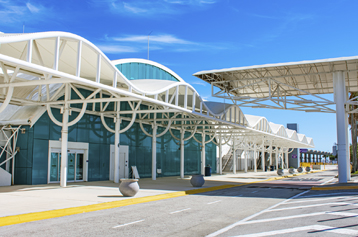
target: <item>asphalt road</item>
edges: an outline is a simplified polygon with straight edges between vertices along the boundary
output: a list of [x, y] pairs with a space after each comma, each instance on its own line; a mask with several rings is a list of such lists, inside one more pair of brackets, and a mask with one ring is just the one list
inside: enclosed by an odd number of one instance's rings
[[332, 236], [342, 235], [353, 236], [358, 235], [358, 192], [316, 191], [308, 190], [311, 186], [333, 181], [337, 171], [328, 171], [319, 173], [305, 175], [294, 178], [261, 183], [187, 196], [99, 211], [3, 227], [0, 228], [0, 236], [153, 236], [232, 236], [241, 235], [264, 236], [288, 236], [301, 236], [306, 234]]

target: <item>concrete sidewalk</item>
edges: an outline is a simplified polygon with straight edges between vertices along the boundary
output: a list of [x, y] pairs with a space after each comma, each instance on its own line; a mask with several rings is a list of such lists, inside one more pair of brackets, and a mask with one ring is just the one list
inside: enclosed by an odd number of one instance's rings
[[[73, 207], [84, 206], [94, 204], [152, 196], [196, 189], [190, 185], [190, 176], [182, 179], [178, 177], [173, 177], [157, 178], [156, 182], [149, 178], [139, 179], [140, 190], [135, 197], [123, 197], [118, 188], [119, 184], [116, 184], [111, 181], [84, 182], [70, 183], [66, 188], [62, 188], [57, 184], [35, 185], [17, 185], [5, 187], [0, 187], [0, 198], [1, 202], [0, 217], [52, 210]], [[270, 172], [255, 172], [244, 173], [240, 172], [236, 174], [216, 175], [205, 177], [205, 183], [202, 189], [207, 188], [225, 185], [236, 185], [254, 182], [262, 181], [270, 178], [277, 177], [276, 171]]]
[[19, 215], [23, 214], [80, 207], [99, 204], [103, 204], [110, 208], [108, 203], [112, 203], [120, 201], [126, 201], [131, 200], [132, 203], [141, 201], [145, 202], [152, 200], [157, 200], [173, 197], [176, 195], [185, 195], [189, 192], [194, 193], [206, 192], [212, 189], [218, 189], [227, 188], [233, 186], [242, 185], [250, 183], [266, 181], [271, 179], [278, 178], [276, 171], [266, 172], [259, 171], [257, 172], [239, 172], [236, 174], [214, 175], [209, 177], [205, 177], [205, 185], [201, 188], [195, 188], [190, 185], [190, 176], [183, 179], [176, 177], [157, 178], [156, 182], [149, 178], [139, 179], [140, 190], [135, 197], [123, 197], [118, 188], [119, 184], [116, 184], [111, 181], [85, 182], [69, 183], [66, 188], [59, 187], [59, 184], [33, 185], [18, 185], [6, 187], [0, 187], [0, 198], [1, 202], [0, 217]]

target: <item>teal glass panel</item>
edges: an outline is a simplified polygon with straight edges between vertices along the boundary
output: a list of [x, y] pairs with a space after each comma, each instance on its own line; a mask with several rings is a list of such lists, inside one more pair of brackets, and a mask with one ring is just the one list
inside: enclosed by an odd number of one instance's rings
[[34, 138], [43, 139], [49, 139], [49, 128], [50, 118], [47, 116], [41, 116], [41, 118], [36, 122], [36, 126], [34, 128]]
[[75, 164], [76, 158], [75, 153], [68, 153], [68, 165], [67, 180], [69, 181], [73, 181], [75, 177]]
[[88, 156], [89, 163], [88, 161], [88, 181], [99, 181], [100, 179], [100, 144], [90, 143], [88, 154], [89, 158]]
[[100, 155], [99, 159], [100, 165], [99, 169], [100, 173], [100, 180], [109, 180], [109, 172], [110, 154], [110, 146], [108, 145], [101, 145], [100, 148]]
[[[33, 139], [33, 149], [32, 154], [33, 158], [32, 175], [32, 184], [44, 184], [48, 182], [48, 166], [49, 161], [48, 156], [49, 156], [48, 149], [48, 140], [37, 139]], [[30, 151], [30, 147], [28, 147], [29, 149]]]
[[147, 79], [157, 79], [162, 80], [179, 81], [177, 78], [162, 69], [155, 66], [143, 63], [138, 63], [135, 62], [131, 63], [125, 63], [116, 65], [116, 66], [128, 80]]
[[76, 180], [83, 180], [83, 154], [77, 153], [76, 156]]
[[59, 161], [58, 157], [59, 153], [51, 153], [50, 162], [50, 180], [51, 182], [55, 181], [59, 181]]

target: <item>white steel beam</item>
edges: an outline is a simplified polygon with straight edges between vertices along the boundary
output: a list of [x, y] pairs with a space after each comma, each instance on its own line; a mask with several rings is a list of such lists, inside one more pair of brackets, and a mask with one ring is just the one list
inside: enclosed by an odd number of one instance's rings
[[100, 83], [101, 66], [101, 54], [98, 54], [97, 60], [97, 64], [96, 77], [96, 82], [99, 83]]
[[32, 62], [32, 54], [33, 40], [31, 39], [32, 40], [28, 40], [27, 47], [27, 54], [26, 61], [30, 63]]
[[60, 37], [56, 37], [55, 45], [55, 49], [54, 62], [53, 69], [57, 71], [58, 69], [59, 62], [59, 58], [60, 50], [59, 52], [60, 44]]
[[82, 48], [82, 43], [81, 39], [78, 43], [77, 58], [76, 76], [79, 77], [80, 77], [81, 66], [81, 62]]

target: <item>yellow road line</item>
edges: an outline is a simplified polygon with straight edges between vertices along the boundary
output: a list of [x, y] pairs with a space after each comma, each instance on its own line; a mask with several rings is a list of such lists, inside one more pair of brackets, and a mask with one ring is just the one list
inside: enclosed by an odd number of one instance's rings
[[76, 207], [53, 210], [31, 213], [9, 216], [4, 217], [0, 217], [0, 227], [3, 226], [11, 225], [35, 221], [48, 219], [72, 215], [96, 211], [108, 209], [125, 206], [155, 201], [178, 197], [195, 194], [219, 190], [242, 186], [251, 184], [276, 180], [292, 177], [298, 175], [302, 175], [311, 173], [315, 173], [312, 171], [299, 174], [285, 176], [272, 178], [246, 183], [235, 185], [224, 185], [206, 188], [196, 189], [184, 191], [180, 191], [171, 193], [137, 198], [131, 198], [131, 199], [115, 201]]

